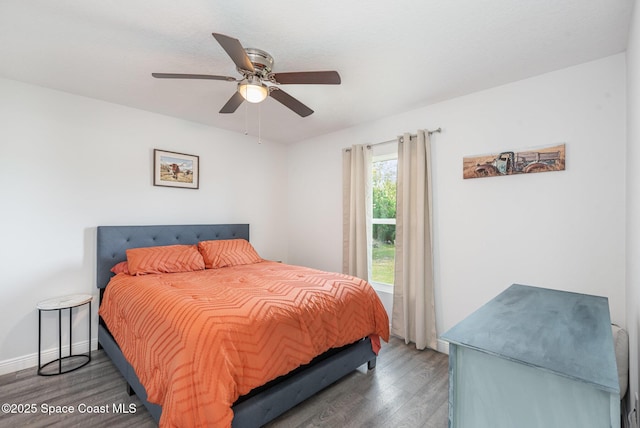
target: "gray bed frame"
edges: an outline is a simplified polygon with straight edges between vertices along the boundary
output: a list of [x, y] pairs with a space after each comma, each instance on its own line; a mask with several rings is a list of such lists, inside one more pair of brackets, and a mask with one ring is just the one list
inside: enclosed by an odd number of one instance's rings
[[[376, 357], [372, 350], [370, 340], [366, 338], [348, 346], [323, 354], [307, 365], [299, 368], [290, 374], [277, 379], [240, 398], [232, 408], [234, 412], [233, 428], [257, 427], [265, 424], [367, 362], [369, 370], [375, 367]], [[224, 224], [222, 225], [168, 225], [146, 226], [98, 226], [97, 231], [97, 286], [100, 290], [100, 299], [113, 274], [109, 271], [116, 263], [126, 260], [126, 249], [142, 247], [181, 244], [196, 244], [200, 241], [209, 240], [243, 238], [249, 240], [249, 224]], [[99, 345], [112, 360], [127, 382], [130, 395], [136, 393], [157, 423], [160, 418], [162, 407], [147, 401], [147, 394], [131, 366], [124, 356], [102, 319], [99, 319], [98, 338]]]

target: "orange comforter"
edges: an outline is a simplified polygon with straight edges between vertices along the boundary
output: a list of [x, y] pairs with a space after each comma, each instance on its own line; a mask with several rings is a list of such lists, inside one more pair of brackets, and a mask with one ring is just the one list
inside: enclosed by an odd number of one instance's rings
[[193, 272], [138, 276], [117, 274], [107, 287], [100, 309], [100, 314], [147, 391], [149, 401], [162, 405], [161, 426], [206, 426], [229, 427], [233, 417], [231, 407], [238, 397], [263, 384], [298, 367], [331, 348], [343, 346], [370, 335], [381, 337], [388, 342], [389, 328], [387, 315], [376, 293], [365, 281], [345, 275], [271, 262]]

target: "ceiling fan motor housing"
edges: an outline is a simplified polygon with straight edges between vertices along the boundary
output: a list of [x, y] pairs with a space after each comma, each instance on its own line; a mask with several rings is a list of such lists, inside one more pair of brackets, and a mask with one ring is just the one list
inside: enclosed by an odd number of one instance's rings
[[[254, 67], [256, 75], [262, 78], [266, 78], [268, 74], [272, 71], [274, 63], [273, 57], [268, 53], [262, 50], [255, 48], [245, 48], [246, 53]], [[238, 70], [241, 74], [245, 74], [248, 71], [238, 68]]]

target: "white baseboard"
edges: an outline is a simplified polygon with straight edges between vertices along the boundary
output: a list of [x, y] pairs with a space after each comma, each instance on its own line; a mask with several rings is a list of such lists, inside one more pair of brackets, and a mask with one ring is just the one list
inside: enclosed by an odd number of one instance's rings
[[[436, 351], [449, 355], [449, 343], [443, 340], [439, 339], [437, 339], [436, 346]], [[392, 336], [400, 339], [403, 340], [402, 338], [391, 333]], [[391, 325], [390, 327], [390, 332], [391, 330]], [[428, 348], [426, 349], [430, 349], [432, 348]]]
[[[34, 375], [38, 364], [38, 354], [36, 353], [26, 355], [6, 360], [0, 362], [0, 375], [11, 373], [34, 367]], [[59, 353], [58, 347], [41, 351], [41, 360], [42, 364], [58, 359]], [[88, 340], [73, 343], [72, 347], [75, 353], [87, 353]], [[65, 344], [62, 348], [62, 353], [63, 357], [69, 354], [69, 346]], [[97, 349], [98, 342], [97, 338], [91, 340], [91, 350]]]
[[449, 353], [449, 343], [440, 339], [437, 339], [437, 351], [440, 352], [444, 353], [448, 355]]

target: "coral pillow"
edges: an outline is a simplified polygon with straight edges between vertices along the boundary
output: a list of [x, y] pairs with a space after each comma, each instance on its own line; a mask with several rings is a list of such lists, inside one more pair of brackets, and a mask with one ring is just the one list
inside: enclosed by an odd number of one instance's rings
[[126, 250], [128, 266], [131, 275], [137, 275], [163, 273], [170, 273], [194, 271], [205, 269], [205, 264], [202, 256], [195, 245], [172, 245], [168, 246], [149, 247], [129, 249]]
[[124, 273], [128, 275], [130, 274], [128, 267], [128, 263], [127, 261], [123, 261], [123, 262], [118, 263], [112, 267], [110, 271], [114, 273], [115, 274]]
[[257, 253], [251, 244], [246, 239], [232, 239], [230, 240], [219, 240], [203, 241], [199, 242], [198, 247], [204, 259], [206, 268], [217, 268], [257, 263], [263, 260]]

